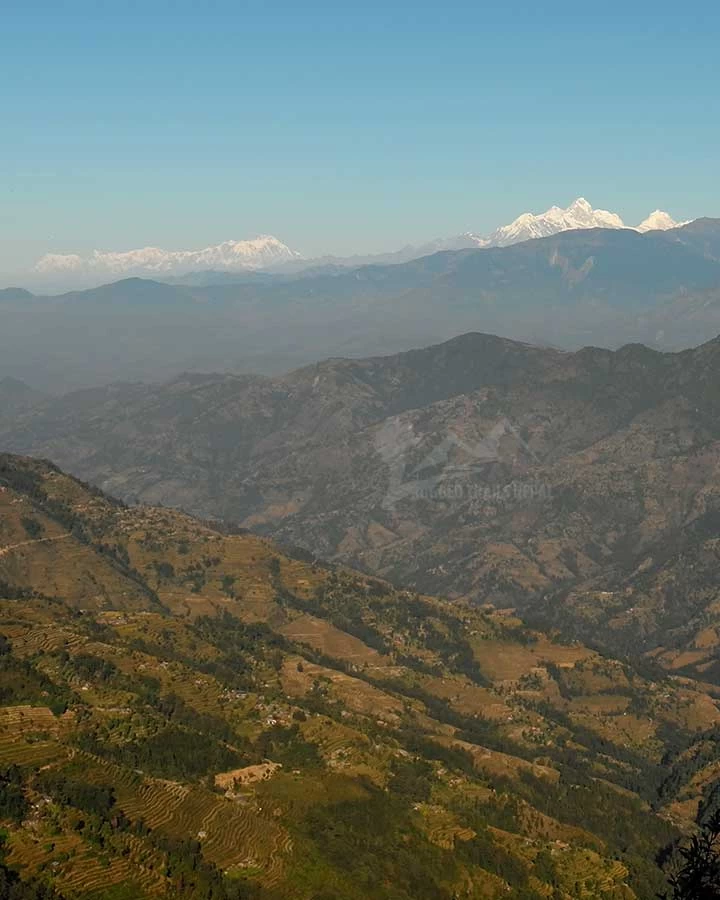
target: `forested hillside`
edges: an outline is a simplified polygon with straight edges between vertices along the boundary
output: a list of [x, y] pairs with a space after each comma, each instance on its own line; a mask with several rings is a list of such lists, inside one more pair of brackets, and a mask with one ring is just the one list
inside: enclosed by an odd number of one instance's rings
[[117, 898], [170, 897], [437, 900], [441, 898], [652, 898], [666, 881], [658, 864], [679, 836], [718, 807], [718, 704], [710, 692], [690, 678], [669, 676], [649, 662], [634, 668], [583, 646], [534, 630], [510, 613], [393, 589], [386, 582], [311, 559], [289, 557], [263, 538], [226, 532], [165, 508], [128, 508], [41, 462], [3, 455], [0, 459], [0, 815], [4, 830], [4, 879], [22, 878], [11, 897]]

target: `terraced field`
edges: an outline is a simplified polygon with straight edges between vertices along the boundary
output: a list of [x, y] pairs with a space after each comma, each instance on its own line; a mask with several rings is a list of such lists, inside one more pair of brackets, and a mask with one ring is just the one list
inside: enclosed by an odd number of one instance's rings
[[[292, 559], [264, 539], [225, 532], [170, 510], [127, 509], [38, 463], [0, 458], [5, 486], [0, 503], [0, 546], [18, 546], [0, 561], [0, 739], [0, 778], [9, 865], [55, 886], [67, 900], [151, 900], [186, 896], [195, 900], [308, 900], [323, 896], [351, 900], [506, 900], [652, 900], [666, 881], [655, 860], [680, 833], [667, 819], [690, 829], [720, 778], [715, 750], [720, 719], [719, 698], [689, 678], [644, 673], [583, 646], [531, 630], [513, 613], [426, 597], [341, 569]], [[273, 773], [238, 785], [227, 780], [237, 771]], [[662, 785], [660, 761], [673, 766], [673, 780]], [[28, 543], [36, 530], [61, 540]]]
[[202, 841], [204, 854], [224, 871], [247, 868], [259, 871], [261, 881], [268, 886], [277, 885], [281, 880], [285, 864], [292, 850], [292, 841], [288, 832], [279, 825], [273, 811], [253, 804], [246, 806], [236, 802], [217, 805], [203, 818], [200, 830], [207, 835]]
[[279, 628], [279, 632], [296, 641], [308, 644], [326, 655], [347, 660], [356, 665], [367, 665], [379, 667], [390, 665], [390, 660], [358, 639], [341, 631], [329, 623], [308, 615], [301, 615]]
[[75, 893], [84, 896], [106, 890], [114, 885], [122, 886], [128, 892], [132, 891], [136, 897], [152, 896], [165, 887], [165, 881], [160, 874], [145, 868], [132, 853], [123, 859], [105, 859], [90, 848], [84, 855], [74, 857], [71, 868], [67, 875], [60, 873], [56, 876], [58, 885], [63, 892]]
[[15, 635], [12, 639], [14, 648], [17, 654], [31, 657], [37, 654], [52, 653], [65, 649], [69, 651], [76, 650], [86, 644], [86, 639], [75, 631], [55, 624], [47, 624], [38, 626]]
[[231, 800], [205, 789], [168, 780], [146, 778], [88, 755], [83, 755], [86, 763], [94, 768], [93, 780], [113, 786], [117, 797], [118, 805], [131, 820], [140, 820], [151, 829], [178, 838], [190, 837], [199, 841], [205, 857], [223, 871], [250, 868], [258, 871], [263, 882], [274, 883], [281, 877], [284, 854], [292, 847], [289, 835], [279, 824], [272, 810], [260, 808], [250, 795], [244, 800]]
[[456, 841], [469, 841], [475, 836], [475, 832], [470, 828], [460, 825], [446, 809], [428, 804], [421, 804], [417, 808], [424, 821], [424, 827], [431, 842], [442, 848], [449, 850], [454, 849]]
[[25, 766], [42, 766], [66, 757], [69, 751], [60, 741], [62, 735], [68, 733], [74, 722], [74, 717], [71, 713], [61, 717], [55, 716], [48, 708], [23, 705], [12, 707], [0, 707], [0, 767], [12, 765]]

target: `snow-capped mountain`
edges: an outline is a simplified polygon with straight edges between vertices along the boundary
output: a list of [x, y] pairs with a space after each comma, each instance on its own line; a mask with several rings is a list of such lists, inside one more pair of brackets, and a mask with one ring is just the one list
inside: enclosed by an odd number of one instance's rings
[[677, 222], [666, 212], [659, 210], [655, 210], [642, 222], [636, 228], [637, 231], [642, 232], [657, 230], [669, 230], [689, 223], [685, 222]]
[[504, 247], [527, 240], [551, 236], [569, 230], [599, 228], [621, 229], [628, 228], [641, 232], [671, 229], [687, 223], [674, 221], [668, 213], [656, 210], [637, 226], [626, 226], [619, 214], [601, 209], [594, 209], [587, 200], [581, 197], [577, 199], [566, 208], [554, 206], [540, 214], [524, 213], [509, 224], [498, 228], [488, 235], [484, 236], [474, 232], [467, 232], [447, 238], [440, 238], [418, 245], [408, 246], [396, 252], [372, 256], [343, 258], [327, 257], [321, 261], [326, 264], [354, 266], [370, 263], [384, 264], [401, 263], [442, 251], [496, 247]]
[[623, 221], [617, 214], [601, 209], [595, 209], [583, 198], [578, 198], [564, 210], [556, 205], [541, 214], [524, 213], [508, 225], [500, 227], [487, 237], [485, 246], [505, 246], [531, 239], [545, 237], [569, 230], [596, 228], [625, 228]]
[[176, 276], [196, 272], [239, 272], [265, 270], [297, 271], [324, 266], [352, 266], [400, 263], [441, 251], [508, 246], [523, 241], [550, 236], [568, 230], [598, 228], [622, 229], [628, 227], [640, 232], [671, 229], [679, 226], [668, 213], [656, 210], [637, 226], [626, 226], [618, 214], [602, 209], [594, 209], [585, 198], [578, 198], [565, 209], [554, 205], [542, 214], [525, 213], [486, 236], [471, 232], [436, 240], [384, 254], [340, 258], [331, 256], [308, 260], [273, 236], [262, 235], [250, 240], [228, 241], [199, 250], [171, 251], [153, 247], [118, 252], [96, 250], [85, 256], [74, 254], [46, 254], [36, 263], [35, 270], [38, 277], [92, 281], [97, 283], [106, 277], [122, 277], [131, 275], [162, 276]]
[[581, 197], [577, 199], [566, 208], [554, 206], [540, 214], [524, 213], [509, 224], [498, 228], [485, 238], [472, 233], [466, 233], [455, 238], [434, 242], [436, 249], [460, 249], [464, 247], [502, 247], [528, 240], [549, 236], [568, 230], [600, 228], [622, 229], [629, 228], [642, 232], [653, 230], [667, 230], [686, 223], [678, 223], [666, 212], [656, 210], [637, 226], [626, 226], [622, 219], [618, 214], [603, 209], [594, 209], [586, 199]]
[[150, 247], [120, 252], [94, 250], [88, 257], [75, 254], [45, 254], [36, 265], [36, 272], [47, 274], [52, 273], [114, 275], [149, 274], [175, 275], [197, 270], [218, 269], [232, 271], [249, 271], [269, 268], [300, 259], [301, 255], [273, 236], [261, 235], [251, 240], [228, 241], [202, 249], [173, 251]]

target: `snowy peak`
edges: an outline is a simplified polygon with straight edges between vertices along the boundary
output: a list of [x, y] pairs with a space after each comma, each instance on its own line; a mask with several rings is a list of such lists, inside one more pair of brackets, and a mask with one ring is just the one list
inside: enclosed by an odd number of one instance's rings
[[124, 275], [147, 274], [181, 274], [200, 269], [219, 269], [233, 271], [249, 271], [268, 268], [301, 258], [298, 253], [276, 238], [269, 235], [260, 235], [250, 240], [231, 240], [199, 250], [172, 251], [151, 247], [119, 252], [94, 250], [88, 257], [75, 254], [47, 254], [38, 261], [35, 268], [39, 273], [63, 273]]
[[426, 252], [443, 249], [461, 249], [467, 247], [503, 247], [528, 240], [550, 236], [570, 230], [599, 228], [612, 229], [627, 228], [641, 232], [672, 229], [686, 223], [678, 223], [666, 212], [656, 210], [637, 226], [626, 226], [618, 214], [602, 209], [594, 209], [584, 197], [578, 197], [566, 209], [554, 205], [541, 214], [523, 213], [508, 225], [501, 226], [485, 237], [470, 233], [447, 239], [436, 241], [417, 249]]
[[667, 230], [675, 228], [688, 223], [675, 221], [668, 213], [660, 210], [655, 210], [642, 222], [636, 228], [637, 231], [642, 232], [657, 230]]
[[547, 237], [569, 230], [600, 228], [609, 229], [629, 228], [642, 233], [655, 230], [668, 230], [687, 223], [678, 223], [666, 212], [656, 210], [637, 226], [626, 226], [618, 214], [602, 209], [596, 209], [583, 197], [579, 197], [565, 208], [554, 206], [539, 214], [527, 212], [487, 235], [470, 232], [414, 246], [408, 246], [399, 251], [374, 256], [330, 257], [307, 261], [277, 238], [270, 235], [261, 235], [247, 240], [231, 240], [199, 250], [168, 250], [152, 247], [123, 251], [95, 250], [86, 255], [72, 254], [46, 254], [36, 263], [35, 272], [43, 276], [54, 276], [77, 281], [100, 281], [106, 277], [147, 276], [175, 276], [208, 271], [236, 272], [280, 269], [298, 271], [311, 265], [357, 266], [369, 263], [387, 264], [404, 262], [438, 252], [506, 246], [533, 239]]
[[617, 214], [601, 209], [594, 210], [585, 198], [579, 197], [565, 209], [555, 206], [540, 214], [524, 213], [508, 225], [496, 229], [487, 239], [486, 246], [506, 246], [526, 240], [553, 235], [567, 230], [595, 228], [624, 228], [623, 220]]
[[568, 213], [574, 213], [580, 215], [592, 214], [593, 210], [589, 202], [584, 197], [579, 197], [570, 205], [566, 211]]

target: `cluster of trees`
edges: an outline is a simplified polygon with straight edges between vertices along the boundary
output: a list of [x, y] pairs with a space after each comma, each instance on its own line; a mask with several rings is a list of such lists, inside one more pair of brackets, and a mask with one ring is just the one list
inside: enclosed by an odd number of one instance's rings
[[84, 681], [95, 681], [103, 683], [107, 682], [120, 673], [117, 667], [110, 661], [88, 653], [80, 653], [72, 656], [66, 651], [61, 651], [59, 659], [72, 673], [77, 678]]
[[187, 897], [193, 900], [261, 900], [262, 889], [244, 881], [228, 878], [213, 864], [206, 861], [202, 854], [201, 844], [195, 839], [179, 839], [157, 833], [149, 833], [149, 837], [154, 846], [165, 854], [166, 863], [165, 874], [172, 884], [167, 895], [180, 898]]
[[37, 790], [52, 797], [55, 801], [64, 806], [71, 806], [88, 813], [105, 818], [115, 805], [116, 800], [113, 788], [105, 785], [97, 785], [82, 778], [69, 776], [60, 770], [48, 769], [41, 772], [35, 780], [35, 786]]
[[458, 876], [458, 865], [451, 851], [442, 850], [429, 842], [414, 825], [406, 801], [390, 796], [370, 785], [365, 785], [365, 797], [312, 807], [301, 826], [303, 834], [312, 841], [317, 865], [328, 864], [335, 873], [334, 891], [324, 895], [349, 900], [363, 900], [370, 897], [380, 900], [452, 900], [453, 893], [446, 885]]
[[660, 803], [668, 802], [698, 773], [711, 764], [720, 760], [720, 727], [715, 726], [705, 732], [692, 734], [677, 731], [673, 734], [662, 733], [662, 737], [668, 748], [664, 762], [670, 770], [664, 779], [658, 791], [658, 799]]
[[461, 860], [470, 865], [479, 867], [496, 875], [508, 883], [513, 889], [512, 896], [518, 900], [540, 900], [541, 895], [531, 890], [528, 883], [531, 870], [536, 876], [553, 883], [547, 876], [554, 877], [554, 870], [548, 871], [545, 865], [541, 876], [540, 871], [528, 865], [494, 841], [488, 828], [484, 827], [476, 831], [476, 835], [468, 841], [456, 841], [455, 850]]
[[29, 883], [20, 879], [18, 873], [6, 866], [0, 857], [0, 900], [63, 900], [63, 896], [50, 886], [40, 883]]
[[230, 747], [203, 734], [170, 724], [154, 734], [144, 738], [120, 743], [111, 743], [97, 730], [87, 730], [78, 735], [77, 742], [81, 749], [103, 758], [109, 759], [132, 769], [138, 769], [160, 777], [190, 781], [213, 772], [219, 772], [248, 765], [248, 758]]
[[301, 768], [306, 769], [318, 768], [323, 766], [323, 761], [316, 745], [306, 741], [303, 737], [298, 724], [287, 726], [277, 724], [262, 732], [254, 746], [260, 758], [267, 758], [280, 763], [287, 769]]
[[67, 709], [69, 703], [77, 699], [69, 689], [54, 682], [28, 660], [18, 658], [12, 654], [10, 642], [3, 640], [0, 644], [0, 705], [16, 705], [26, 703], [40, 703], [50, 708], [54, 713], [59, 715]]
[[707, 820], [700, 834], [693, 836], [689, 843], [679, 849], [675, 870], [669, 878], [670, 894], [664, 894], [665, 900], [720, 900], [720, 812], [716, 812]]
[[43, 534], [44, 528], [41, 522], [37, 518], [29, 516], [23, 516], [21, 519], [21, 523], [26, 533], [30, 539], [37, 539]]
[[615, 853], [625, 861], [630, 869], [629, 884], [640, 897], [654, 896], [647, 891], [660, 892], [664, 885], [664, 877], [654, 861], [660, 848], [667, 846], [677, 839], [677, 831], [663, 819], [649, 816], [643, 802], [622, 794], [610, 785], [590, 776], [581, 770], [563, 766], [560, 780], [556, 783], [527, 771], [521, 773], [520, 780], [495, 785], [524, 799], [536, 809], [560, 821], [577, 826], [602, 839], [609, 850]]
[[31, 591], [12, 584], [1, 578], [0, 579], [0, 598], [12, 600], [24, 599], [28, 599], [33, 596], [33, 592]]
[[26, 814], [28, 806], [23, 789], [23, 778], [21, 770], [14, 765], [0, 770], [0, 821], [5, 820], [20, 822]]

